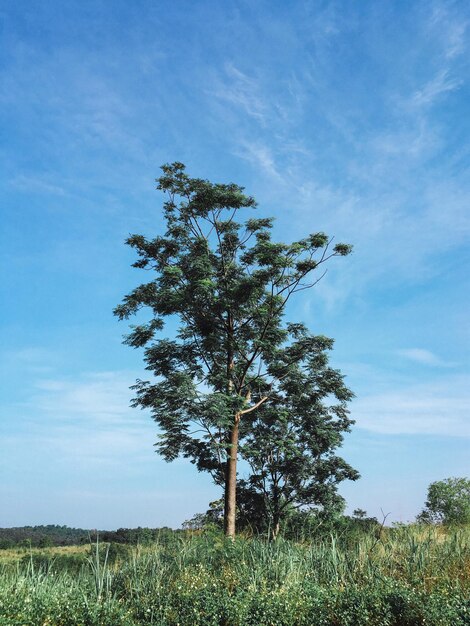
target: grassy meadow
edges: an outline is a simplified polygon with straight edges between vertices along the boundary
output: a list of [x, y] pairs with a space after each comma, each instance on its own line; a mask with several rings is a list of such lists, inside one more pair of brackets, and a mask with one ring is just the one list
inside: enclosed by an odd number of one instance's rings
[[340, 626], [462, 626], [470, 624], [470, 528], [447, 530], [432, 527], [405, 526], [368, 534], [330, 535], [311, 541], [279, 541], [272, 543], [243, 537], [231, 543], [215, 533], [167, 536], [159, 542], [140, 546], [113, 544], [41, 549], [17, 549], [0, 551], [0, 626], [125, 626], [149, 624], [161, 626], [252, 625], [292, 626], [297, 625]]

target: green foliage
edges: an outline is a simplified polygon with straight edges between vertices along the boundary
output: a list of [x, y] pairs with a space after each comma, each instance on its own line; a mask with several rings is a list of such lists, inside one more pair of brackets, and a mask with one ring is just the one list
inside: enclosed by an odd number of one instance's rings
[[250, 464], [250, 477], [240, 485], [240, 508], [247, 520], [262, 520], [271, 530], [273, 537], [277, 536], [281, 525], [299, 508], [313, 508], [327, 516], [335, 515], [342, 508], [343, 500], [337, 493], [337, 484], [345, 479], [356, 480], [360, 475], [341, 458], [333, 453], [342, 443], [344, 434], [352, 424], [346, 404], [354, 395], [345, 385], [341, 373], [329, 366], [326, 351], [332, 348], [332, 340], [319, 336], [313, 338], [301, 324], [289, 325], [296, 338], [296, 343], [290, 345], [276, 364], [271, 366], [285, 372], [271, 393], [270, 401], [264, 404], [257, 412], [250, 431], [240, 449], [241, 456]]
[[175, 534], [166, 542], [136, 547], [122, 560], [104, 563], [102, 546], [98, 546], [100, 571], [97, 579], [96, 562], [86, 562], [78, 572], [68, 567], [37, 568], [26, 560], [18, 566], [0, 569], [0, 625], [5, 626], [75, 626], [82, 624], [89, 626], [185, 625], [206, 626], [413, 626], [465, 626], [469, 623], [470, 609], [469, 594], [470, 528], [453, 529], [445, 533], [432, 527], [401, 527], [386, 530], [378, 543], [375, 533], [365, 533], [351, 541], [343, 533], [326, 535], [312, 543], [296, 543], [288, 541], [268, 542], [246, 540], [226, 541], [222, 536], [206, 535], [183, 539]]
[[425, 508], [418, 517], [418, 521], [425, 523], [466, 524], [470, 523], [470, 479], [464, 478], [449, 478], [444, 480], [434, 482], [429, 486]]

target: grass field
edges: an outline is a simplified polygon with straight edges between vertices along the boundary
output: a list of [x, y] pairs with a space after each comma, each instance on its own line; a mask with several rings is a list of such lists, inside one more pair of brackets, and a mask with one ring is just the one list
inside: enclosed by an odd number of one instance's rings
[[134, 547], [116, 544], [82, 547], [0, 551], [0, 625], [85, 626], [127, 626], [145, 624], [168, 626], [236, 625], [383, 626], [466, 626], [470, 624], [470, 528], [447, 530], [408, 526], [368, 535], [326, 536], [313, 542], [279, 541], [271, 544], [255, 539], [242, 539], [227, 543], [219, 535], [169, 536], [164, 542]]

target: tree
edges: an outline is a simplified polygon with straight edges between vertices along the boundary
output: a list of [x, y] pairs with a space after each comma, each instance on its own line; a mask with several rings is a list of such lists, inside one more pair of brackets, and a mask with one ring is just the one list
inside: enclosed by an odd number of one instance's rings
[[464, 478], [448, 478], [443, 480], [434, 482], [429, 485], [425, 507], [417, 518], [418, 522], [427, 523], [460, 524], [470, 523], [470, 479]]
[[[133, 347], [145, 347], [144, 357], [146, 368], [156, 376], [153, 381], [138, 380], [134, 388], [136, 395], [134, 405], [149, 409], [162, 432], [156, 449], [169, 462], [182, 455], [192, 461], [200, 471], [209, 471], [217, 484], [224, 487], [224, 527], [226, 535], [234, 537], [235, 531], [237, 463], [239, 443], [249, 434], [257, 410], [270, 398], [276, 384], [299, 357], [299, 346], [311, 339], [295, 339], [296, 326], [282, 324], [286, 304], [295, 293], [313, 286], [322, 277], [310, 278], [330, 257], [349, 255], [352, 246], [332, 243], [324, 233], [316, 233], [291, 244], [275, 243], [271, 240], [272, 218], [247, 219], [242, 225], [234, 219], [242, 209], [254, 209], [256, 201], [243, 193], [243, 188], [233, 184], [213, 184], [206, 180], [188, 177], [181, 162], [162, 166], [163, 174], [158, 180], [158, 188], [168, 195], [163, 209], [167, 229], [164, 236], [148, 239], [141, 235], [131, 235], [126, 242], [137, 251], [139, 258], [133, 266], [153, 271], [152, 279], [132, 291], [114, 311], [120, 319], [128, 319], [143, 308], [150, 311], [151, 319], [134, 327], [124, 342]], [[168, 317], [177, 319], [180, 324], [172, 339], [155, 337]]]
[[247, 460], [251, 468], [251, 476], [243, 484], [244, 501], [261, 505], [270, 530], [271, 538], [275, 539], [280, 531], [281, 524], [292, 510], [316, 507], [322, 511], [331, 511], [342, 507], [343, 499], [337, 494], [337, 484], [345, 479], [356, 480], [360, 475], [341, 458], [333, 453], [343, 440], [343, 433], [349, 430], [352, 423], [347, 406], [354, 394], [345, 386], [342, 374], [329, 366], [327, 351], [332, 349], [333, 341], [325, 337], [311, 335], [303, 325], [297, 323], [294, 335], [295, 341], [283, 350], [278, 351], [276, 365], [270, 368], [278, 373], [277, 383], [268, 400], [257, 411], [250, 431], [240, 449], [241, 456]]

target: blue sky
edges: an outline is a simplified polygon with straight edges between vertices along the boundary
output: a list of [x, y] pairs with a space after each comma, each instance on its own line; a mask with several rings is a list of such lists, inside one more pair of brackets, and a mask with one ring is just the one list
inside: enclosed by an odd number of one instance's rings
[[375, 516], [390, 512], [389, 520], [409, 521], [421, 510], [430, 481], [469, 474], [468, 367], [468, 209], [470, 202], [469, 151], [469, 5], [466, 1], [359, 2], [283, 1], [93, 1], [1, 3], [1, 145], [0, 149], [2, 300], [1, 327], [0, 526], [52, 523], [95, 528], [178, 525], [219, 495], [208, 479], [183, 460], [167, 465], [152, 451], [158, 430], [147, 414], [129, 408], [129, 386], [143, 371], [141, 355], [120, 344], [127, 327], [112, 317], [112, 309], [144, 276], [130, 266], [134, 255], [122, 244], [128, 233], [156, 234], [162, 232], [161, 197], [154, 184], [162, 163], [181, 160], [192, 175], [220, 182], [237, 181], [259, 200], [259, 215], [276, 216], [276, 237], [288, 241], [319, 230], [355, 245], [353, 256], [337, 260], [314, 290], [304, 293], [289, 310], [290, 319], [304, 320], [314, 332], [336, 338], [332, 362], [344, 372], [357, 397], [350, 407], [356, 423], [341, 452], [362, 474], [361, 480], [341, 487], [350, 511], [359, 506]]

